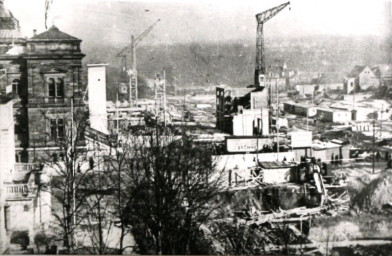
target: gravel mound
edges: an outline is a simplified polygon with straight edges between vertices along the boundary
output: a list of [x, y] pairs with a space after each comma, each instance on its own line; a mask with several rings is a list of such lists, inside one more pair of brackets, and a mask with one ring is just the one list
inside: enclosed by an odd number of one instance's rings
[[362, 190], [354, 199], [353, 203], [363, 209], [375, 209], [380, 210], [384, 204], [392, 203], [392, 170], [388, 169], [382, 173], [379, 177], [373, 180], [366, 186]]

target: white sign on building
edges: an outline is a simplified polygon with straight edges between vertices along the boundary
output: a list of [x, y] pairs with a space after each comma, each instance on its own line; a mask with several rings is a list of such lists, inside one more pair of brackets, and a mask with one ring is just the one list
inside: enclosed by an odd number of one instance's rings
[[254, 152], [263, 149], [264, 144], [265, 145], [272, 145], [272, 139], [270, 138], [227, 138], [226, 143], [227, 151], [231, 153], [238, 152]]
[[290, 133], [291, 135], [291, 147], [294, 148], [302, 148], [311, 147], [312, 143], [312, 132], [310, 131], [295, 131]]

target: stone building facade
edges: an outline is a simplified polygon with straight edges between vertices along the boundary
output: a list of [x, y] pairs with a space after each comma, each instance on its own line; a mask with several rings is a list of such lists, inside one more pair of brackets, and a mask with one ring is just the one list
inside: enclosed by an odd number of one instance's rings
[[[50, 223], [51, 214], [50, 194], [39, 190], [41, 182], [41, 166], [32, 164], [41, 157], [53, 157], [53, 153], [58, 149], [60, 139], [66, 136], [67, 127], [71, 121], [71, 109], [84, 108], [83, 97], [84, 89], [81, 84], [82, 60], [84, 56], [80, 48], [81, 40], [60, 31], [57, 27], [53, 26], [43, 33], [37, 34], [30, 38], [21, 37], [19, 22], [4, 5], [4, 1], [0, 0], [0, 97], [11, 97], [11, 102], [0, 102], [2, 108], [10, 107], [12, 122], [9, 122], [8, 115], [0, 115], [0, 124], [12, 123], [11, 132], [7, 133], [14, 143], [14, 149], [10, 153], [8, 144], [0, 143], [0, 152], [4, 157], [0, 159], [0, 166], [13, 165], [13, 168], [2, 168], [0, 175], [0, 187], [1, 191], [0, 200], [0, 242], [4, 242], [9, 242], [17, 232], [27, 232], [32, 243], [34, 234]], [[5, 247], [4, 243], [0, 243], [0, 250]], [[3, 152], [8, 152], [6, 157]]]
[[[0, 35], [4, 37], [0, 43], [0, 69], [5, 75], [1, 78], [0, 87], [3, 94], [11, 91], [16, 100], [14, 105], [16, 156], [16, 162], [31, 162], [50, 147], [56, 147], [56, 141], [65, 135], [65, 128], [70, 121], [71, 98], [75, 108], [83, 106], [81, 82], [82, 59], [85, 55], [81, 53], [80, 40], [61, 31], [57, 27], [53, 26], [48, 30], [29, 39], [22, 39], [19, 34], [19, 22], [10, 14], [4, 30], [4, 24], [0, 25]], [[2, 11], [4, 16], [9, 11]], [[10, 24], [15, 24], [12, 31], [11, 26]], [[2, 20], [7, 17], [0, 17]]]

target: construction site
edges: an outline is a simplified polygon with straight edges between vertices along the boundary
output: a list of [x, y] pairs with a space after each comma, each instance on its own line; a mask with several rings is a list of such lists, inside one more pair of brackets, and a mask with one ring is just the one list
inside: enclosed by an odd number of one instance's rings
[[[277, 67], [265, 62], [264, 24], [286, 8], [290, 8], [290, 1], [256, 15], [257, 26], [255, 71], [253, 84], [239, 87], [218, 86], [215, 90], [193, 90], [180, 96], [166, 93], [165, 73], [154, 78], [154, 96], [148, 108], [147, 100], [138, 98], [136, 79], [136, 44], [147, 35], [159, 21], [152, 25], [118, 55], [124, 59], [127, 51], [132, 53], [132, 70], [128, 71], [129, 95], [130, 116], [140, 116], [140, 126], [148, 126], [140, 114], [142, 110], [149, 111], [152, 123], [162, 127], [162, 133], [175, 132], [179, 136], [183, 130], [178, 128], [185, 126], [187, 134], [192, 136], [196, 142], [211, 144], [221, 150], [213, 158], [217, 172], [224, 170], [224, 189], [219, 193], [218, 200], [222, 202], [221, 209], [214, 220], [201, 228], [204, 238], [212, 240], [210, 249], [202, 253], [215, 254], [225, 254], [228, 245], [233, 250], [238, 246], [246, 252], [246, 239], [255, 239], [258, 248], [251, 252], [259, 254], [276, 254], [283, 253], [309, 255], [356, 255], [353, 249], [366, 252], [367, 248], [380, 247], [380, 253], [391, 249], [390, 231], [378, 231], [375, 237], [369, 234], [374, 233], [373, 219], [384, 219], [378, 225], [383, 226], [387, 222], [392, 195], [389, 189], [389, 174], [391, 150], [383, 145], [389, 140], [390, 102], [387, 98], [376, 99], [376, 92], [390, 87], [392, 79], [391, 73], [381, 71], [385, 66], [371, 67], [376, 85], [372, 85], [364, 78], [355, 78], [350, 92], [351, 75], [340, 85], [321, 84], [320, 73], [309, 85], [289, 84], [293, 76], [286, 66]], [[245, 244], [236, 244], [234, 236], [246, 236], [245, 232], [252, 232], [251, 238], [243, 237]], [[362, 218], [369, 218], [371, 228], [363, 226]], [[367, 67], [363, 67], [353, 76], [361, 76]], [[229, 242], [226, 234], [235, 233]], [[213, 232], [224, 230], [225, 235]], [[211, 111], [215, 111], [217, 115], [211, 115]], [[122, 70], [127, 70], [125, 63]]]
[[[89, 254], [86, 248], [99, 248], [95, 253], [135, 254], [148, 252], [156, 254], [181, 252], [194, 254], [313, 255], [392, 255], [392, 109], [391, 105], [392, 67], [392, 33], [391, 2], [385, 2], [387, 33], [385, 41], [385, 58], [376, 63], [361, 63], [352, 67], [339, 83], [327, 78], [342, 72], [313, 72], [294, 70], [285, 60], [278, 62], [266, 57], [269, 46], [264, 32], [269, 30], [269, 21], [288, 14], [292, 7], [289, 1], [255, 14], [256, 44], [252, 46], [254, 77], [246, 84], [218, 84], [199, 86], [178, 83], [180, 75], [162, 66], [152, 74], [145, 72], [146, 54], [139, 55], [140, 43], [147, 40], [164, 21], [164, 17], [158, 17], [128, 43], [121, 41], [122, 47], [113, 57], [119, 64], [113, 67], [107, 62], [82, 63], [81, 40], [63, 32], [54, 25], [44, 32], [25, 38], [20, 35], [19, 22], [0, 0], [0, 40], [0, 114], [2, 129], [0, 147], [0, 190], [0, 216], [0, 253], [13, 254]], [[203, 190], [211, 182], [217, 185], [217, 192], [201, 203], [201, 208], [208, 211], [208, 218], [197, 216], [192, 240], [183, 252], [174, 241], [171, 251], [145, 249], [147, 242], [137, 236], [141, 233], [161, 247], [155, 237], [164, 237], [162, 223], [146, 231], [136, 230], [139, 216], [125, 216], [131, 220], [127, 222], [115, 210], [134, 212], [133, 208], [145, 206], [131, 200], [120, 207], [103, 206], [111, 212], [101, 227], [101, 211], [90, 234], [86, 227], [92, 223], [89, 212], [96, 210], [96, 204], [90, 210], [82, 205], [89, 199], [81, 199], [83, 217], [76, 215], [79, 196], [75, 190], [69, 194], [65, 209], [72, 212], [61, 225], [55, 225], [62, 205], [50, 190], [59, 174], [54, 166], [71, 166], [71, 179], [91, 171], [91, 181], [99, 177], [99, 189], [84, 184], [80, 191], [104, 194], [104, 203], [115, 201], [112, 193], [138, 195], [139, 191], [121, 190], [123, 185], [113, 188], [106, 184], [118, 167], [118, 178], [122, 180], [120, 162], [110, 166], [111, 161], [125, 155], [133, 161], [124, 172], [146, 168], [148, 180], [169, 179], [168, 184], [175, 184], [171, 160], [164, 175], [152, 178], [150, 173], [166, 156], [147, 163], [139, 159], [150, 150], [180, 148], [189, 141], [191, 150], [205, 149], [210, 159], [196, 159], [212, 168], [208, 173], [190, 178], [203, 180], [194, 187]], [[186, 213], [179, 223], [187, 223], [193, 194], [186, 194], [172, 210], [163, 214]], [[81, 137], [83, 142], [76, 142], [75, 108], [88, 116]], [[37, 234], [44, 234], [54, 242], [38, 244]], [[45, 26], [49, 15], [52, 1], [45, 1]], [[98, 246], [88, 237], [96, 232], [100, 234]], [[142, 194], [146, 199], [158, 197], [159, 192]], [[167, 201], [165, 197], [153, 213], [159, 212]], [[83, 153], [82, 161], [73, 157], [78, 149]], [[59, 230], [70, 226], [72, 230], [64, 235]], [[146, 151], [137, 157], [136, 145]], [[103, 236], [107, 241], [106, 251], [102, 250]], [[46, 157], [52, 161], [52, 165], [42, 161]], [[192, 168], [188, 162], [179, 168]], [[69, 133], [71, 139], [62, 145]], [[179, 180], [186, 183], [182, 172]], [[106, 182], [101, 182], [102, 172]]]

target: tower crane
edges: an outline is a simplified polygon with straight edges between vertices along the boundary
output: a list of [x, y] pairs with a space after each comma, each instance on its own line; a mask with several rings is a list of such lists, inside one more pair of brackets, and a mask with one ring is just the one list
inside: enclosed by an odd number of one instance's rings
[[257, 49], [256, 64], [254, 82], [256, 87], [260, 86], [264, 87], [264, 82], [266, 70], [264, 50], [264, 42], [263, 29], [264, 23], [271, 19], [286, 7], [291, 4], [288, 2], [275, 7], [274, 7], [256, 15], [256, 19], [258, 24], [257, 29], [256, 47]]
[[[130, 78], [129, 85], [129, 101], [131, 106], [133, 106], [135, 102], [138, 98], [137, 80], [137, 76], [136, 53], [136, 48], [143, 38], [148, 35], [151, 31], [157, 24], [160, 20], [159, 18], [155, 23], [150, 26], [142, 33], [135, 39], [133, 35], [131, 37], [131, 43], [123, 49], [117, 54], [117, 57], [121, 58], [121, 62], [124, 81], [127, 81], [127, 74]], [[129, 71], [127, 71], [127, 61], [126, 57], [129, 52], [132, 52], [132, 69]]]

